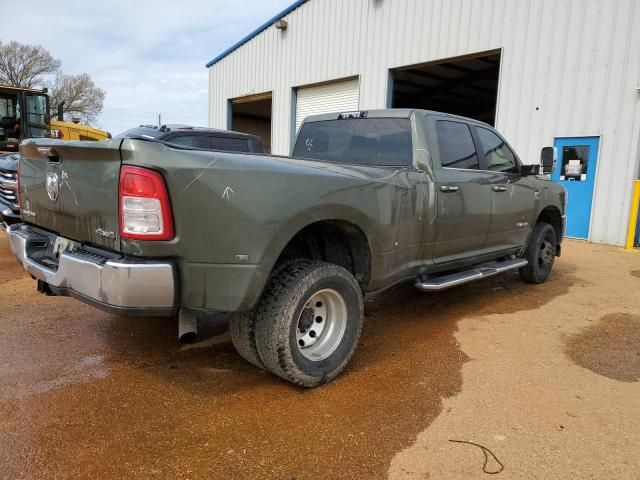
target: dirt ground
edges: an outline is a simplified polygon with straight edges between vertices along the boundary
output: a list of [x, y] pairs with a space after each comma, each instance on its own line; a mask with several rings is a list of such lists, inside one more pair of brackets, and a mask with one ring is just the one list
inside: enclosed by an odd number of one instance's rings
[[[200, 320], [200, 341], [188, 346], [178, 344], [176, 320], [113, 317], [68, 298], [41, 296], [10, 254], [4, 234], [0, 235], [0, 479], [102, 478], [277, 479], [438, 479], [483, 478], [484, 451], [488, 453], [487, 472], [502, 471], [497, 478], [640, 478], [640, 296], [640, 255], [614, 248], [568, 241], [551, 279], [542, 286], [525, 285], [513, 273], [438, 294], [423, 294], [409, 285], [400, 286], [367, 303], [365, 328], [360, 346], [346, 373], [329, 385], [313, 390], [300, 390], [243, 362], [230, 345], [223, 315]], [[473, 442], [488, 449], [451, 440]]]

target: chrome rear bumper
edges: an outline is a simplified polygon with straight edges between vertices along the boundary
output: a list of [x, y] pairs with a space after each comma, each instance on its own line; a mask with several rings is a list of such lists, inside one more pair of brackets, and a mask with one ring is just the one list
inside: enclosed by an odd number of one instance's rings
[[156, 262], [134, 261], [117, 257], [107, 252], [103, 254], [95, 250], [88, 251], [81, 248], [71, 248], [59, 254], [56, 264], [48, 260], [59, 237], [22, 224], [9, 226], [7, 233], [11, 250], [28, 273], [45, 284], [44, 289], [58, 295], [68, 295], [113, 313], [128, 315], [153, 315], [164, 316], [176, 314], [176, 283], [174, 267], [170, 262]]

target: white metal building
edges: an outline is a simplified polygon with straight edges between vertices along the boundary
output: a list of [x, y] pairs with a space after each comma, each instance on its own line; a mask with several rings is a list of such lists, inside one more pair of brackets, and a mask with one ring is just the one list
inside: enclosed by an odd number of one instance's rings
[[297, 127], [305, 116], [316, 113], [395, 107], [418, 107], [465, 115], [489, 122], [504, 134], [525, 163], [536, 163], [542, 146], [557, 145], [559, 154], [558, 180], [570, 186], [569, 215], [581, 216], [580, 225], [568, 233], [600, 243], [623, 245], [628, 224], [633, 180], [638, 178], [640, 127], [640, 0], [300, 0], [207, 64], [209, 71], [209, 126], [260, 133], [268, 149], [276, 154], [288, 154]]

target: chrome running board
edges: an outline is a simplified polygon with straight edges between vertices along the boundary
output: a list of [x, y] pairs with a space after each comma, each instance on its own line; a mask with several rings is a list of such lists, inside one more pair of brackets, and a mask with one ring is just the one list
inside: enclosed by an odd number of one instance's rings
[[490, 277], [507, 271], [523, 267], [528, 264], [528, 260], [518, 258], [501, 261], [495, 261], [489, 262], [475, 266], [468, 270], [453, 273], [446, 275], [424, 279], [425, 280], [418, 279], [415, 285], [418, 289], [425, 291], [435, 291], [442, 290], [477, 280]]

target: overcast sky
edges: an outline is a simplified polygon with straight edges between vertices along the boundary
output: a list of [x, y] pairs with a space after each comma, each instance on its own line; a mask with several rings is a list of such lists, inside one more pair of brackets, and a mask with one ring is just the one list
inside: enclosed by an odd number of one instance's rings
[[61, 61], [63, 73], [89, 73], [106, 93], [103, 113], [97, 125], [115, 134], [139, 124], [157, 123], [157, 114], [162, 113], [162, 123], [184, 123], [207, 126], [208, 91], [206, 63], [292, 3], [294, 0], [182, 0], [178, 1], [112, 0], [98, 2], [93, 0], [60, 2], [25, 0], [0, 0], [0, 12], [16, 7], [21, 11], [16, 16], [3, 14], [0, 30], [0, 40], [42, 45]]

